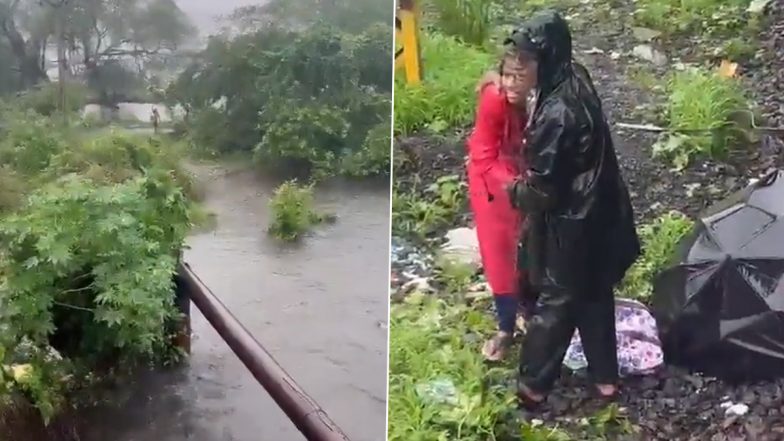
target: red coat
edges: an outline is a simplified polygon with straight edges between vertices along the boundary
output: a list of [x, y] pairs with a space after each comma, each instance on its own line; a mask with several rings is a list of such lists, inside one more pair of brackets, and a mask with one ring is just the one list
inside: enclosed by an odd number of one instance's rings
[[481, 89], [474, 130], [467, 142], [469, 157], [467, 167], [469, 198], [476, 226], [481, 257], [486, 277], [494, 294], [519, 294], [520, 287], [517, 263], [517, 248], [520, 237], [523, 217], [518, 210], [512, 207], [504, 187], [520, 174], [523, 158], [523, 135], [527, 118], [508, 103], [504, 94], [492, 83]]

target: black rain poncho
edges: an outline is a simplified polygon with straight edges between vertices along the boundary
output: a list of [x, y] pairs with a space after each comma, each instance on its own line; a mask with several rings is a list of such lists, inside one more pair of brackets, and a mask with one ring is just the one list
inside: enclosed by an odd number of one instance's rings
[[532, 390], [547, 391], [557, 377], [563, 357], [575, 328], [579, 329], [594, 379], [601, 383], [613, 383], [617, 374], [614, 320], [613, 288], [640, 254], [640, 244], [635, 230], [633, 212], [626, 186], [621, 176], [609, 128], [603, 113], [601, 103], [587, 71], [572, 60], [572, 44], [568, 24], [556, 12], [545, 12], [535, 15], [509, 37], [506, 43], [533, 55], [538, 62], [538, 94], [527, 139], [527, 176], [510, 189], [513, 200], [527, 215], [529, 224], [524, 241], [530, 281], [540, 292], [538, 311], [530, 323], [523, 347], [520, 372], [522, 381]]

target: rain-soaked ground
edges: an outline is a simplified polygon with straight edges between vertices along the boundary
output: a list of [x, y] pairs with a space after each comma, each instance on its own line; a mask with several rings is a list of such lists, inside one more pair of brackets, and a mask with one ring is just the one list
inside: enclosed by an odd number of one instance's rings
[[[198, 167], [198, 173], [207, 179], [207, 207], [217, 215], [216, 229], [191, 236], [185, 258], [198, 275], [303, 388], [321, 405], [335, 422], [355, 441], [376, 441], [385, 439], [387, 318], [388, 298], [389, 191], [387, 185], [334, 184], [317, 190], [318, 207], [339, 216], [336, 224], [320, 227], [297, 246], [282, 246], [266, 235], [268, 215], [267, 203], [275, 184], [258, 178], [249, 170], [233, 170], [217, 167]], [[196, 309], [192, 307], [193, 349], [187, 365], [170, 372], [152, 372], [121, 388], [118, 406], [101, 408], [89, 415], [83, 441], [215, 441], [300, 440], [304, 439]]]

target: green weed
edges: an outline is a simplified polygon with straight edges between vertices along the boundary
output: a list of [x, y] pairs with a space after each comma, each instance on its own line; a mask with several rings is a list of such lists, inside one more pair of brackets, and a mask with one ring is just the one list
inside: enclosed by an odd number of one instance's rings
[[437, 27], [446, 34], [457, 38], [465, 43], [479, 47], [483, 47], [488, 38], [488, 34], [491, 23], [491, 11], [492, 1], [482, 0], [431, 0], [437, 11]]
[[640, 227], [638, 231], [642, 244], [643, 254], [633, 266], [627, 271], [626, 275], [619, 288], [619, 293], [625, 297], [634, 299], [647, 300], [652, 293], [653, 288], [652, 284], [655, 277], [663, 270], [672, 258], [677, 246], [692, 230], [694, 223], [688, 217], [678, 212], [670, 212], [660, 217], [651, 223]]
[[684, 169], [695, 156], [702, 156], [713, 158], [721, 158], [745, 136], [745, 131], [738, 118], [739, 113], [749, 110], [749, 104], [738, 82], [734, 79], [722, 78], [718, 74], [698, 69], [691, 69], [674, 74], [667, 85], [668, 97], [666, 108], [666, 116], [669, 126], [676, 134], [663, 137], [653, 148], [654, 156], [669, 159], [677, 169]]
[[[166, 170], [152, 169], [140, 176], [115, 185], [99, 186], [79, 175], [70, 175], [52, 182], [33, 192], [22, 209], [0, 219], [0, 248], [3, 252], [0, 299], [7, 313], [0, 318], [0, 335], [2, 363], [30, 364], [32, 373], [31, 381], [20, 385], [46, 420], [56, 414], [64, 389], [62, 377], [75, 371], [59, 373], [63, 363], [69, 361], [89, 369], [108, 363], [129, 366], [165, 352], [170, 343], [165, 334], [165, 325], [174, 318], [172, 278], [176, 270], [177, 258], [189, 226], [187, 199]], [[47, 357], [55, 348], [64, 359]]]
[[322, 221], [325, 218], [314, 210], [313, 184], [305, 186], [298, 184], [295, 179], [284, 183], [274, 190], [274, 194], [269, 203], [272, 219], [268, 231], [272, 236], [285, 241], [293, 241], [299, 238], [314, 225]]
[[[512, 419], [514, 397], [504, 387], [488, 385], [488, 379], [494, 375], [479, 355], [479, 339], [469, 340], [466, 335], [485, 334], [493, 331], [493, 322], [487, 314], [461, 305], [450, 305], [444, 301], [416, 294], [409, 297], [404, 304], [396, 305], [392, 309], [390, 327], [389, 428], [389, 441], [483, 440], [495, 440], [502, 434], [504, 421]], [[511, 376], [511, 371], [503, 371], [504, 375]]]
[[436, 261], [436, 272], [435, 277], [437, 281], [443, 285], [443, 292], [451, 294], [464, 294], [470, 286], [476, 271], [475, 265], [455, 260], [442, 256]]
[[415, 189], [408, 192], [401, 192], [397, 186], [393, 191], [392, 212], [392, 222], [394, 231], [401, 235], [423, 239], [454, 221], [457, 215], [462, 212], [465, 201], [465, 185], [458, 176], [446, 176], [441, 178], [424, 190], [421, 196]]
[[653, 28], [671, 35], [679, 33], [706, 33], [714, 35], [725, 35], [731, 32], [741, 30], [748, 24], [748, 16], [745, 12], [750, 0], [638, 0], [636, 4], [635, 19], [639, 25]]
[[483, 73], [493, 67], [494, 56], [460, 42], [453, 38], [436, 33], [422, 35], [422, 54], [425, 79], [421, 85], [415, 86], [406, 84], [398, 77], [395, 92], [394, 119], [396, 133], [405, 135], [424, 129], [439, 133], [453, 127], [465, 125], [470, 122], [474, 113], [476, 100], [476, 86]]

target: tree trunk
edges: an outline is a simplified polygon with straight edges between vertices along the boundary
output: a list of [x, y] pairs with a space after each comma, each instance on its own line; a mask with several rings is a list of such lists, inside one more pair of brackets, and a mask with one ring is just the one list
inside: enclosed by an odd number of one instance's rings
[[39, 63], [40, 45], [36, 42], [26, 42], [23, 36], [17, 28], [15, 23], [12, 18], [8, 17], [0, 23], [0, 31], [4, 34], [8, 41], [12, 51], [16, 59], [20, 74], [19, 81], [21, 89], [26, 89], [36, 85], [41, 82], [48, 79], [45, 71]]

